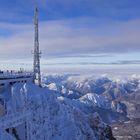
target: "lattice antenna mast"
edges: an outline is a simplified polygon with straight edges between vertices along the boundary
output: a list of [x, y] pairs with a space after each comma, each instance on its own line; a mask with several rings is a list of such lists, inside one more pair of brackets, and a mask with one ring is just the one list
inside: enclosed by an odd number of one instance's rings
[[34, 22], [35, 28], [35, 33], [34, 48], [34, 83], [40, 85], [41, 85], [41, 81], [40, 66], [40, 59], [41, 53], [39, 49], [39, 38], [38, 23], [38, 8], [35, 8]]

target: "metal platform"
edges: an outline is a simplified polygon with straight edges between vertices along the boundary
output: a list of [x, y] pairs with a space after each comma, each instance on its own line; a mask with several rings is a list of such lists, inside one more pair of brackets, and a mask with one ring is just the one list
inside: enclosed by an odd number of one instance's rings
[[1, 72], [0, 75], [0, 86], [4, 86], [6, 84], [13, 84], [17, 82], [23, 82], [32, 81], [33, 79], [33, 72]]

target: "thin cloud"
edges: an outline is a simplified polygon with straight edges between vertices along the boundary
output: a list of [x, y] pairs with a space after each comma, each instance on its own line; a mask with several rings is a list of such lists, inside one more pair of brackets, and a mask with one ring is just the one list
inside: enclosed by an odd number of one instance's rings
[[140, 64], [140, 60], [126, 60], [122, 61], [117, 62], [120, 64]]
[[[140, 42], [139, 38], [140, 34], [140, 30], [139, 23], [140, 25], [140, 20], [133, 20], [125, 22], [105, 21], [107, 22], [102, 23], [102, 20], [98, 19], [93, 19], [89, 17], [82, 18], [65, 20], [59, 20], [44, 22], [40, 22], [40, 47], [43, 52], [43, 58], [54, 57], [73, 56], [75, 55], [92, 54], [94, 55], [98, 53], [101, 54], [107, 53], [108, 54], [120, 53], [135, 52], [140, 52]], [[14, 24], [0, 23], [0, 29], [4, 29], [12, 32], [11, 36], [0, 37], [0, 58], [7, 58], [5, 59], [14, 58], [31, 58], [31, 50], [33, 49], [34, 33], [34, 26], [31, 24]], [[83, 22], [86, 18], [88, 22]], [[79, 23], [82, 23], [79, 27]]]

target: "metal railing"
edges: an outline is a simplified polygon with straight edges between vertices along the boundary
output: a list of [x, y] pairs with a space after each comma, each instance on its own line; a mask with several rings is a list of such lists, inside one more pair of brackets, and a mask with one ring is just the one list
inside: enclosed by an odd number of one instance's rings
[[12, 114], [1, 117], [0, 118], [0, 128], [5, 129], [6, 129], [10, 128], [15, 127], [25, 122], [28, 117], [29, 117], [31, 113], [28, 111], [24, 112], [19, 112]]
[[0, 71], [0, 79], [2, 79], [7, 78], [5, 79], [12, 78], [16, 78], [21, 77], [25, 78], [28, 77], [32, 77], [33, 76], [33, 72], [29, 72], [25, 71], [21, 72], [23, 71], [16, 71], [18, 72], [12, 71]]

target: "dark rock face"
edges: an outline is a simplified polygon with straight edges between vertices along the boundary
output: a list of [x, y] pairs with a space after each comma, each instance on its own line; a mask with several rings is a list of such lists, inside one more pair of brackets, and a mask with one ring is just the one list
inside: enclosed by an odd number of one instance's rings
[[127, 113], [130, 118], [140, 118], [140, 90], [139, 90], [135, 92], [133, 92], [133, 93], [129, 95], [125, 95], [121, 100], [121, 102], [122, 102], [126, 105], [127, 109]]
[[127, 94], [123, 96], [120, 100], [121, 102], [125, 104], [127, 112], [127, 116], [129, 117], [129, 121], [125, 121], [119, 122], [114, 123], [111, 125], [114, 137], [118, 140], [140, 140], [140, 92], [138, 89], [137, 91], [130, 93], [132, 94]]
[[119, 140], [140, 140], [140, 118], [136, 118], [138, 119], [133, 119], [129, 121], [125, 122], [118, 122], [117, 124], [117, 122], [113, 124], [112, 124], [111, 128], [112, 127], [113, 134], [116, 139]]
[[99, 134], [101, 135], [98, 135], [97, 139], [100, 140], [105, 140], [107, 138], [109, 140], [116, 140], [113, 136], [112, 132], [112, 128], [108, 125], [102, 122], [102, 120], [98, 114], [99, 113], [94, 112], [96, 113], [88, 115], [88, 118], [87, 116], [89, 124], [91, 128], [92, 128], [95, 133], [95, 135]]
[[108, 125], [107, 125], [105, 130], [105, 134], [106, 138], [108, 138], [110, 140], [116, 140], [113, 136], [112, 130], [110, 126]]

